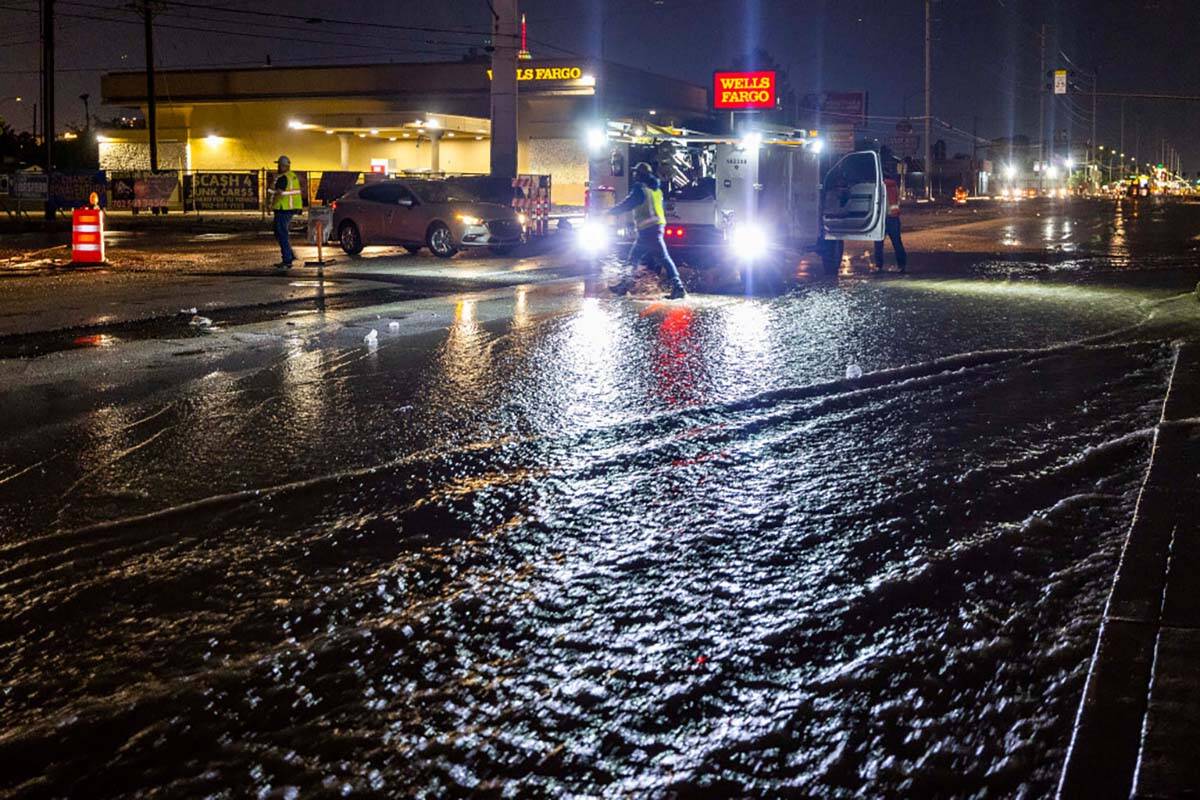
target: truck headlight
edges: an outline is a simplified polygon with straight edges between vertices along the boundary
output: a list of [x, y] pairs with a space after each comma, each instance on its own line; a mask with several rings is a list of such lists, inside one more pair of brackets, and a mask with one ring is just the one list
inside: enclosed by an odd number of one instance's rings
[[744, 260], [754, 260], [765, 254], [770, 245], [770, 240], [765, 229], [758, 225], [752, 224], [741, 224], [734, 227], [729, 231], [728, 242], [730, 247], [734, 252], [736, 256]]
[[596, 221], [586, 221], [579, 229], [577, 235], [577, 243], [581, 250], [591, 255], [598, 255], [609, 247], [611, 242], [611, 232], [608, 226]]

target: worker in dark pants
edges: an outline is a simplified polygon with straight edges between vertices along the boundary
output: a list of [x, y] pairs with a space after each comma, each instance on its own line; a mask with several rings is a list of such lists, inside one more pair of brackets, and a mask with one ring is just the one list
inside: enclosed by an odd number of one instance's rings
[[[613, 216], [632, 211], [638, 236], [627, 257], [632, 270], [636, 270], [644, 258], [650, 260], [652, 265], [664, 271], [673, 288], [666, 299], [679, 299], [685, 297], [686, 293], [677, 268], [666, 247], [664, 233], [666, 222], [661, 184], [648, 163], [643, 162], [636, 165], [633, 175], [634, 183], [627, 197], [607, 212]], [[613, 287], [613, 291], [620, 294], [627, 293], [632, 283], [631, 274]]]
[[274, 234], [281, 250], [281, 261], [276, 267], [281, 270], [290, 269], [295, 259], [289, 240], [289, 226], [292, 218], [302, 210], [302, 193], [299, 178], [291, 169], [290, 160], [287, 156], [280, 156], [277, 162], [277, 177], [271, 191], [271, 204], [274, 220]]
[[[907, 255], [901, 239], [901, 228], [899, 194], [899, 189], [894, 162], [890, 156], [885, 157], [883, 165], [885, 174], [884, 184], [886, 189], [888, 210], [885, 222], [885, 235], [892, 243], [900, 273], [907, 273]], [[877, 271], [884, 272], [884, 244], [881, 240], [874, 243], [874, 260]]]

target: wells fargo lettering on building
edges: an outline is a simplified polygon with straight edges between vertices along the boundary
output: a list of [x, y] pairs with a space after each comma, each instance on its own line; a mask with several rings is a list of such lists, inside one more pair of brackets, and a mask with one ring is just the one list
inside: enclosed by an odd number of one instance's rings
[[776, 105], [776, 73], [772, 71], [756, 71], [752, 72], [714, 72], [713, 96], [715, 110], [751, 110], [774, 109]]
[[[517, 67], [517, 81], [564, 81], [581, 80], [583, 76], [583, 69], [579, 66], [556, 66], [552, 67]], [[492, 78], [493, 72], [489, 69], [487, 73], [489, 80]]]

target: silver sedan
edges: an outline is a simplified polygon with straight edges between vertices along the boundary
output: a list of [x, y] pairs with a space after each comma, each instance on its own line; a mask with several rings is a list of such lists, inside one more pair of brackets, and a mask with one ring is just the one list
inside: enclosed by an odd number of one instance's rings
[[386, 180], [355, 187], [333, 203], [333, 230], [346, 254], [357, 255], [368, 245], [401, 245], [414, 254], [425, 246], [436, 256], [450, 258], [462, 249], [486, 247], [499, 254], [505, 254], [522, 242], [524, 231], [524, 219], [512, 207], [482, 201], [468, 190], [452, 183], [435, 180]]

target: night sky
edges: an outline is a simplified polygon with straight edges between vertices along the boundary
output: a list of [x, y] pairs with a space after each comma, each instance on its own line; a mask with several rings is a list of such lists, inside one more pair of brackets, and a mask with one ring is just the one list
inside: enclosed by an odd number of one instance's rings
[[[907, 96], [909, 114], [922, 113], [923, 0], [524, 0], [535, 59], [599, 54], [602, 29], [607, 58], [707, 85], [713, 70], [731, 64], [739, 53], [761, 45], [789, 72], [792, 85], [800, 92], [864, 88], [870, 93], [871, 133], [878, 136], [892, 131]], [[1200, 3], [1195, 0], [942, 0], [934, 3], [934, 115], [955, 127], [939, 132], [951, 152], [970, 152], [970, 132], [977, 123], [980, 136], [1037, 135], [1038, 33], [1042, 23], [1050, 25], [1046, 66], [1075, 69], [1084, 94], [1047, 104], [1054, 130], [1070, 129], [1074, 141], [1086, 140], [1091, 123], [1090, 71], [1099, 67], [1099, 91], [1200, 95]], [[157, 59], [161, 68], [262, 65], [268, 53], [274, 64], [389, 61], [456, 58], [481, 41], [490, 24], [486, 0], [442, 0], [432, 3], [397, 0], [375, 3], [298, 0], [272, 6], [218, 1], [188, 0], [188, 6], [168, 2], [157, 31]], [[112, 118], [120, 109], [97, 108], [101, 72], [144, 67], [141, 27], [125, 0], [58, 0], [58, 117], [60, 128], [82, 122], [81, 92], [92, 94], [94, 112]], [[0, 0], [0, 115], [19, 129], [28, 129], [38, 90], [38, 22], [36, 0]], [[1164, 137], [1183, 153], [1185, 171], [1200, 170], [1200, 103], [1130, 100], [1125, 103], [1125, 149], [1130, 155], [1140, 143], [1141, 161], [1156, 160]], [[1099, 98], [1098, 142], [1119, 145], [1121, 100]], [[361, 25], [306, 24], [302, 21], [224, 12], [222, 7], [359, 21]], [[380, 25], [422, 26], [453, 30], [423, 33], [385, 28]]]

